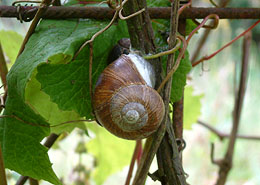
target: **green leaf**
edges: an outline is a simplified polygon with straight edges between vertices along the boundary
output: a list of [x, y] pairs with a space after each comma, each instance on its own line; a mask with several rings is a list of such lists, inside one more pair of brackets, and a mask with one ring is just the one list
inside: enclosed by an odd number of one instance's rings
[[[87, 20], [43, 20], [39, 25], [27, 43], [24, 52], [20, 55], [10, 71], [7, 78], [8, 86], [8, 98], [6, 104], [6, 108], [4, 113], [5, 117], [0, 119], [0, 141], [3, 149], [3, 153], [6, 167], [16, 171], [27, 176], [48, 181], [54, 184], [60, 183], [52, 169], [47, 153], [47, 149], [40, 144], [43, 138], [50, 134], [50, 130], [49, 125], [53, 126], [57, 124], [78, 119], [83, 116], [91, 118], [91, 108], [90, 103], [88, 71], [89, 49], [88, 47], [81, 52], [75, 61], [71, 61], [74, 54], [85, 41], [90, 39], [92, 35], [108, 24], [106, 22]], [[113, 26], [101, 35], [97, 37], [94, 43], [94, 55], [93, 74], [94, 82], [105, 66], [108, 53], [113, 45], [121, 38], [128, 35], [125, 22], [119, 23]], [[51, 132], [60, 133], [64, 131], [70, 131], [76, 126], [83, 125], [74, 123], [51, 128]]]
[[[192, 68], [191, 63], [189, 59], [189, 54], [186, 49], [184, 59], [182, 59], [177, 70], [176, 71], [173, 75], [172, 78], [172, 83], [171, 96], [170, 98], [172, 102], [180, 101], [183, 95], [183, 91], [184, 87], [186, 84], [186, 77], [189, 72], [191, 69]], [[175, 57], [177, 60], [178, 53], [179, 52], [176, 52]]]
[[0, 42], [2, 46], [4, 52], [10, 60], [10, 63], [8, 63], [8, 66], [11, 66], [14, 62], [16, 58], [23, 40], [23, 37], [19, 34], [17, 32], [11, 31], [7, 31], [1, 30], [0, 33]]
[[24, 102], [20, 96], [15, 90], [14, 88], [16, 80], [14, 75], [10, 74], [8, 77], [8, 97], [6, 103], [6, 108], [4, 112], [4, 116], [13, 116], [9, 117], [0, 118], [0, 141], [3, 153], [5, 167], [15, 171], [25, 176], [29, 176], [36, 179], [44, 179], [54, 184], [60, 184], [59, 180], [51, 168], [51, 164], [49, 160], [47, 152], [47, 148], [41, 145], [40, 142], [45, 136], [49, 135], [49, 131], [48, 124], [42, 117], [36, 114]]
[[185, 32], [186, 30], [186, 35], [188, 35], [198, 26], [190, 19], [186, 19], [186, 27]]
[[147, 0], [147, 6], [152, 7], [164, 7], [171, 6], [171, 5], [170, 1], [160, 0]]
[[[41, 84], [41, 90], [50, 96], [52, 102], [55, 102], [58, 106], [60, 110], [69, 111], [73, 111], [77, 113], [81, 116], [85, 116], [87, 119], [92, 118], [92, 116], [89, 86], [89, 75], [88, 77], [89, 65], [88, 61], [89, 59], [89, 48], [87, 47], [77, 59], [69, 63], [64, 63], [61, 59], [61, 62], [55, 61], [54, 63], [50, 61], [41, 65], [37, 67], [38, 72], [36, 78]], [[115, 45], [118, 40], [127, 35], [125, 31], [121, 30], [120, 26], [113, 26], [96, 38], [93, 44], [93, 73], [92, 77], [94, 86], [96, 81], [100, 74], [106, 66], [106, 62], [110, 49]], [[100, 29], [98, 26], [103, 25], [104, 27], [104, 23], [97, 24], [96, 22], [92, 23], [85, 22], [84, 24], [77, 26], [77, 30], [84, 33], [86, 32], [90, 34], [87, 36], [87, 40], [91, 38], [91, 33], [93, 34]], [[60, 40], [61, 44], [69, 42], [65, 38], [61, 38], [65, 41]], [[69, 36], [71, 37], [78, 37], [78, 33], [74, 33]], [[79, 48], [79, 44], [75, 44], [74, 49]], [[73, 57], [68, 55], [64, 58], [71, 58]], [[125, 23], [121, 26], [124, 27]]]
[[135, 142], [136, 141], [125, 140], [117, 137], [108, 132], [107, 130], [99, 126], [99, 125], [95, 123], [92, 125], [90, 125], [89, 129], [94, 132], [95, 136], [95, 138], [90, 141], [87, 145], [88, 152], [94, 155], [96, 159], [97, 163], [97, 166], [93, 174], [92, 174], [97, 184], [97, 185], [101, 185], [106, 179], [108, 176], [120, 170], [125, 166], [130, 163], [131, 157], [134, 150]]
[[197, 122], [198, 119], [201, 113], [201, 107], [202, 107], [201, 103], [201, 99], [202, 99], [204, 95], [194, 95], [194, 91], [192, 86], [187, 86], [186, 88], [185, 86], [184, 97], [184, 128], [187, 129], [191, 129], [192, 124]]

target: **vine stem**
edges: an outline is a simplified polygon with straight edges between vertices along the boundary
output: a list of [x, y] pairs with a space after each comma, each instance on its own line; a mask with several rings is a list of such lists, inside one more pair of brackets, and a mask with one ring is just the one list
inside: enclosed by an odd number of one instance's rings
[[[123, 17], [121, 13], [122, 9], [123, 11], [123, 7], [127, 2], [129, 0], [123, 0], [125, 1], [120, 0], [120, 1], [119, 5], [115, 6], [111, 6], [113, 4], [109, 4], [110, 6], [111, 8], [115, 9], [115, 12], [112, 19], [106, 27], [100, 30], [93, 35], [90, 40], [87, 41], [81, 45], [79, 49], [74, 56], [72, 60], [75, 60], [76, 58], [82, 50], [86, 45], [93, 42], [97, 36], [98, 36], [111, 27], [114, 22], [119, 14], [121, 19], [126, 20], [133, 17], [138, 15], [145, 11], [143, 9], [132, 14], [126, 17]], [[108, 3], [111, 3], [112, 1], [113, 0], [109, 0]]]
[[0, 184], [3, 185], [7, 185], [6, 175], [5, 172], [4, 163], [1, 147], [1, 142], [0, 145]]
[[215, 21], [213, 26], [209, 28], [214, 29], [218, 26], [219, 20], [219, 16], [215, 14], [211, 14], [209, 15], [195, 28], [189, 35], [186, 41], [187, 41], [187, 45], [188, 44], [193, 35], [202, 27], [204, 26], [209, 19], [213, 18], [214, 20]]
[[[197, 45], [196, 51], [194, 52], [193, 53], [193, 54], [190, 60], [191, 60], [191, 63], [194, 63], [199, 55], [201, 50], [205, 43], [211, 31], [211, 29], [206, 29], [198, 44]], [[220, 3], [220, 7], [222, 8], [226, 7], [226, 6], [229, 2], [231, 0], [221, 0]], [[198, 24], [198, 22], [194, 19], [192, 19], [194, 23]], [[202, 27], [206, 28], [211, 28], [209, 27], [205, 25], [205, 26]]]
[[184, 5], [178, 9], [178, 16], [180, 16], [183, 11], [188, 7], [192, 5], [192, 0], [189, 0], [187, 4], [186, 2], [185, 5]]
[[247, 84], [248, 69], [249, 63], [249, 55], [250, 51], [249, 51], [251, 43], [251, 36], [252, 38], [251, 32], [247, 32], [244, 38], [243, 46], [242, 51], [243, 55], [242, 57], [240, 79], [239, 85], [238, 92], [235, 92], [235, 103], [233, 113], [233, 120], [231, 134], [230, 134], [228, 146], [224, 159], [222, 159], [219, 165], [220, 169], [219, 168], [219, 173], [216, 185], [224, 185], [227, 179], [228, 174], [232, 167], [233, 156], [234, 152], [235, 144], [237, 136], [240, 120], [245, 93]]
[[79, 120], [72, 120], [60, 123], [53, 125], [40, 125], [36, 123], [27, 122], [17, 116], [13, 115], [0, 115], [0, 118], [4, 118], [6, 117], [13, 118], [19, 121], [32, 126], [42, 127], [46, 127], [50, 128], [51, 126], [51, 128], [56, 127], [67, 124], [78, 122], [85, 122], [94, 121], [92, 120], [87, 120], [83, 119]]
[[[225, 138], [229, 138], [230, 136], [230, 134], [226, 133], [224, 133], [220, 131], [208, 124], [202, 121], [198, 120], [197, 123], [206, 128], [210, 131], [217, 135], [221, 141], [222, 140]], [[252, 140], [260, 140], [260, 136], [243, 135], [242, 135], [238, 134], [236, 137], [239, 139]]]
[[4, 84], [4, 88], [5, 88], [7, 84], [6, 79], [6, 75], [7, 77], [8, 70], [6, 62], [4, 55], [4, 54], [1, 43], [0, 41], [0, 73], [3, 86]]
[[192, 66], [194, 67], [202, 62], [206, 61], [204, 60], [208, 60], [210, 59], [219, 53], [227, 47], [234, 43], [236, 41], [240, 38], [242, 37], [251, 30], [258, 24], [260, 23], [260, 20], [259, 20], [256, 22], [246, 30], [242, 33], [236, 37], [228, 43], [215, 52], [208, 56], [205, 56], [203, 57], [199, 60], [193, 63]]
[[180, 53], [179, 54], [177, 59], [174, 65], [170, 71], [164, 79], [160, 85], [157, 90], [158, 93], [160, 93], [160, 92], [166, 83], [172, 76], [176, 70], [177, 70], [181, 60], [185, 53], [185, 51], [187, 47], [187, 43], [185, 39], [183, 39], [185, 38], [181, 36], [177, 36], [178, 38], [182, 40], [183, 44], [183, 48], [182, 48]]
[[30, 37], [33, 33], [34, 32], [37, 25], [40, 20], [42, 15], [46, 9], [47, 7], [48, 6], [49, 6], [51, 1], [49, 0], [43, 0], [37, 11], [37, 12], [33, 20], [25, 37], [22, 44], [20, 49], [18, 53], [18, 56], [22, 53], [24, 49], [26, 44], [28, 41]]
[[214, 14], [211, 14], [209, 15], [191, 32], [188, 37], [186, 41], [184, 38], [185, 37], [179, 36], [177, 37], [182, 40], [183, 44], [183, 47], [176, 61], [174, 66], [173, 67], [162, 82], [157, 90], [157, 92], [160, 92], [166, 83], [172, 76], [177, 69], [180, 63], [180, 62], [184, 55], [187, 48], [187, 46], [189, 42], [192, 37], [200, 28], [204, 26], [209, 19], [214, 18], [215, 22], [213, 26], [211, 28], [213, 29], [217, 27], [218, 25], [219, 19], [218, 15]]
[[134, 167], [135, 162], [138, 158], [140, 156], [138, 156], [140, 152], [142, 146], [142, 142], [141, 140], [137, 140], [136, 143], [135, 148], [131, 161], [129, 168], [129, 169], [126, 180], [125, 185], [129, 185], [130, 183], [130, 182], [132, 175]]

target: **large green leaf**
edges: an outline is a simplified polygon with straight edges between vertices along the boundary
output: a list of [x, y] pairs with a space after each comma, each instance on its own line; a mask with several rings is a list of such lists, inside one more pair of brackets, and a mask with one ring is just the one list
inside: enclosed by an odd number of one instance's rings
[[[41, 84], [41, 90], [50, 96], [52, 102], [54, 102], [58, 105], [59, 109], [66, 111], [74, 111], [81, 116], [85, 116], [87, 118], [92, 118], [91, 109], [91, 105], [89, 87], [89, 74], [88, 76], [89, 66], [88, 62], [89, 58], [89, 48], [88, 48], [82, 52], [82, 53], [77, 59], [69, 63], [63, 62], [59, 63], [57, 62], [53, 63], [50, 60], [48, 63], [44, 63], [37, 68], [38, 72], [36, 78]], [[110, 50], [113, 45], [121, 38], [128, 35], [125, 29], [121, 30], [120, 26], [112, 26], [111, 28], [96, 38], [94, 42], [93, 53], [93, 74], [92, 79], [94, 85], [96, 81], [101, 72], [107, 66], [106, 61]], [[100, 29], [98, 26], [93, 23], [86, 25], [86, 23], [81, 26], [78, 24], [77, 29], [82, 28], [81, 31], [93, 33]], [[71, 58], [71, 56], [59, 56], [56, 58]], [[73, 33], [69, 37], [77, 36], [77, 33]], [[125, 24], [121, 26], [125, 28]], [[65, 40], [64, 43], [69, 42]], [[78, 46], [74, 47], [78, 49]]]
[[[83, 116], [87, 118], [91, 118], [91, 111], [90, 101], [88, 71], [89, 49], [87, 48], [82, 51], [75, 61], [71, 61], [75, 53], [84, 41], [90, 39], [92, 35], [105, 26], [106, 22], [86, 20], [43, 20], [37, 28], [26, 45], [24, 52], [21, 54], [11, 69], [7, 77], [8, 85], [8, 98], [6, 104], [6, 108], [4, 113], [5, 117], [0, 119], [0, 141], [3, 148], [3, 152], [6, 167], [14, 170], [23, 175], [30, 176], [36, 179], [43, 179], [55, 184], [59, 184], [59, 181], [52, 169], [47, 153], [47, 149], [40, 144], [41, 140], [50, 133], [49, 125], [53, 126], [59, 123], [76, 120]], [[94, 82], [105, 66], [108, 53], [113, 45], [121, 38], [127, 35], [126, 26], [124, 22], [113, 26], [96, 39], [94, 43], [94, 53], [93, 76]], [[51, 132], [59, 133], [65, 131], [69, 131], [79, 124], [68, 124], [58, 127], [51, 127]]]
[[[88, 152], [94, 155], [96, 159], [97, 165], [97, 166], [93, 174], [93, 176], [97, 185], [101, 185], [106, 179], [108, 176], [120, 170], [125, 166], [130, 163], [131, 157], [134, 149], [135, 143], [135, 141], [125, 140], [117, 137], [108, 132], [107, 130], [101, 127], [95, 123], [89, 127], [88, 128], [95, 133], [95, 138], [90, 141], [87, 145]], [[123, 183], [118, 183], [121, 184]]]
[[203, 95], [194, 95], [194, 91], [192, 86], [187, 86], [186, 88], [185, 86], [184, 97], [184, 128], [187, 129], [191, 129], [192, 124], [197, 122], [198, 119], [201, 113], [201, 109], [202, 105], [201, 104], [201, 100], [203, 97]]

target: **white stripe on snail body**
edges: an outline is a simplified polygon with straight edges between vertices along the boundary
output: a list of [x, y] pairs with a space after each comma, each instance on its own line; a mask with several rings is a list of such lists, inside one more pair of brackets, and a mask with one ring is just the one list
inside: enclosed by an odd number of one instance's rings
[[151, 64], [138, 55], [134, 54], [130, 54], [128, 55], [122, 55], [116, 60], [108, 66], [105, 69], [98, 79], [95, 89], [93, 99], [93, 104], [94, 112], [99, 123], [116, 136], [126, 139], [141, 139], [147, 137], [157, 130], [164, 116], [164, 104], [159, 94], [153, 89], [155, 82], [155, 73]]

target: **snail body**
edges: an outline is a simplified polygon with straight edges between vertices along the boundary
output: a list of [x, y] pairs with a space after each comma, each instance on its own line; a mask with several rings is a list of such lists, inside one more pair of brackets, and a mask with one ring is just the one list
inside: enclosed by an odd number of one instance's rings
[[164, 115], [164, 104], [159, 94], [153, 89], [155, 82], [155, 75], [151, 64], [146, 61], [141, 57], [135, 54], [131, 54], [127, 55], [122, 55], [105, 69], [98, 79], [94, 93], [93, 100], [93, 104], [94, 112], [99, 123], [116, 136], [127, 139], [141, 139], [147, 137], [158, 129]]

